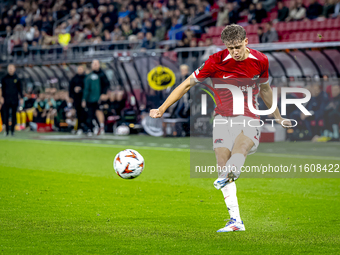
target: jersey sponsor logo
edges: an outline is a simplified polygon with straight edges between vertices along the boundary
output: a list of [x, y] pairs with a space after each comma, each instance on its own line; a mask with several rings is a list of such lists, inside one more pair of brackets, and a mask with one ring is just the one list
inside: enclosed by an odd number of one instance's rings
[[214, 143], [223, 143], [223, 139], [215, 139]]
[[256, 80], [259, 79], [260, 75], [255, 75], [252, 79], [252, 80]]

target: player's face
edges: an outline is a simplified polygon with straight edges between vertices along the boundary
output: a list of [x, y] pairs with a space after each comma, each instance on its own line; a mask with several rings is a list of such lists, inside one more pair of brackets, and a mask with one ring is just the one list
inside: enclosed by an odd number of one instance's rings
[[248, 43], [248, 38], [246, 38], [246, 39], [240, 42], [226, 43], [226, 46], [229, 52], [233, 59], [237, 61], [241, 61], [245, 59], [246, 57], [246, 47]]

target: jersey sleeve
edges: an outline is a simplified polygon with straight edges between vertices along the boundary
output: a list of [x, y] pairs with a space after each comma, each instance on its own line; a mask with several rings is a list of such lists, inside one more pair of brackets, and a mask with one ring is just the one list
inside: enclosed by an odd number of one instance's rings
[[213, 78], [214, 76], [215, 71], [214, 68], [214, 61], [212, 57], [210, 56], [208, 60], [207, 60], [197, 69], [193, 72], [193, 75], [196, 82], [201, 82], [205, 80], [207, 78]]
[[269, 62], [267, 57], [266, 57], [262, 60], [262, 64], [261, 62], [263, 68], [260, 76], [259, 83], [258, 81], [259, 85], [261, 85], [267, 83], [269, 79]]

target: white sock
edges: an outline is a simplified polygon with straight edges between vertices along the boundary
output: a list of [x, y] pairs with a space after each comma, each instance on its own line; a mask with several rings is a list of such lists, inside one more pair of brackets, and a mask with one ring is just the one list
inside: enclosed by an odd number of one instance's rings
[[[236, 194], [236, 186], [235, 182], [233, 182], [228, 184], [223, 188], [221, 190], [224, 196], [224, 199], [228, 209], [230, 216], [230, 218], [233, 218], [240, 222], [241, 220], [239, 210], [238, 202]], [[245, 162], [245, 158], [243, 154], [239, 153], [234, 153], [227, 162], [226, 164], [227, 168], [234, 166], [235, 169], [232, 170], [237, 172], [241, 170], [241, 168], [244, 164]], [[240, 172], [235, 175], [240, 176]]]
[[235, 182], [233, 182], [228, 184], [224, 187], [221, 190], [223, 194], [224, 198], [230, 217], [231, 218], [236, 219], [236, 221], [241, 222], [241, 220], [239, 210], [238, 202], [236, 194], [236, 186]]
[[104, 128], [104, 123], [100, 123], [100, 127], [103, 128]]
[[229, 170], [233, 171], [236, 176], [239, 177], [241, 173], [241, 168], [244, 164], [245, 162], [245, 158], [243, 154], [239, 153], [234, 153], [227, 162], [226, 165], [226, 169]]

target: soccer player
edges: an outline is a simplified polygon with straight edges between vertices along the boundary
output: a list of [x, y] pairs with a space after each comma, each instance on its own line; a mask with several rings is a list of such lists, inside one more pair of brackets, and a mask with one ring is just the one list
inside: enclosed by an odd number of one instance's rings
[[[255, 152], [259, 144], [259, 128], [253, 126], [260, 126], [259, 116], [252, 113], [249, 108], [247, 102], [247, 96], [251, 97], [254, 108], [256, 108], [258, 95], [260, 95], [269, 109], [272, 105], [272, 92], [268, 80], [269, 76], [268, 71], [269, 63], [267, 57], [262, 53], [247, 47], [248, 41], [244, 28], [238, 25], [228, 25], [222, 32], [221, 37], [222, 41], [226, 45], [226, 49], [212, 55], [209, 58], [205, 63], [175, 89], [158, 109], [151, 109], [150, 116], [154, 118], [160, 118], [163, 114], [170, 106], [181, 98], [191, 87], [207, 78], [212, 78], [213, 84], [230, 84], [236, 86], [241, 89], [244, 95], [244, 115], [233, 115], [233, 99], [231, 91], [225, 88], [216, 88], [215, 98], [217, 103], [214, 122], [223, 122], [228, 124], [220, 125], [214, 124], [213, 131], [213, 146], [217, 161], [217, 165], [222, 169], [229, 170], [219, 172], [219, 177], [214, 183], [215, 188], [221, 189], [230, 215], [230, 219], [224, 228], [220, 229], [216, 232], [246, 231], [240, 216], [238, 203], [236, 193], [236, 186], [235, 182], [239, 176], [247, 155]], [[277, 122], [284, 126], [291, 126], [290, 121], [282, 118], [277, 107], [273, 114]], [[252, 95], [247, 95], [248, 92], [247, 87], [252, 87]], [[251, 125], [247, 124], [251, 119]], [[218, 103], [220, 99], [222, 103]]]

